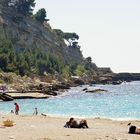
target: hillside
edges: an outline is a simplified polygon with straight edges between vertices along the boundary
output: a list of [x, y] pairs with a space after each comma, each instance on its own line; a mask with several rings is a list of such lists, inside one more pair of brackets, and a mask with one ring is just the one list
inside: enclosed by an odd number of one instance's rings
[[[91, 84], [95, 83], [110, 84], [119, 84], [123, 81], [140, 80], [140, 74], [136, 74], [122, 73], [117, 74], [113, 73], [110, 68], [101, 68], [97, 67], [95, 63], [93, 63], [91, 57], [84, 58], [80, 49], [81, 48], [78, 43], [79, 36], [75, 33], [70, 33], [61, 31], [61, 29], [52, 29], [46, 19], [40, 21], [36, 19], [40, 19], [41, 15], [40, 11], [45, 13], [45, 9], [41, 9], [35, 16], [33, 13], [29, 14], [29, 10], [31, 10], [34, 4], [34, 0], [25, 1], [23, 0], [1, 0], [0, 3], [0, 84], [5, 85], [10, 89], [15, 89], [19, 91], [24, 91], [32, 89], [40, 89], [40, 85], [46, 88], [47, 85], [67, 82], [71, 85], [86, 84], [91, 83]], [[34, 18], [39, 14], [40, 18]], [[27, 2], [31, 2], [28, 6]], [[18, 8], [19, 5], [20, 11]]]
[[[65, 42], [66, 40], [60, 35], [56, 32], [60, 30], [64, 37], [64, 32], [59, 29], [55, 30], [51, 28], [47, 21], [41, 22], [35, 19], [34, 15], [25, 15], [22, 13], [18, 12], [15, 5], [13, 6], [14, 1], [9, 7], [9, 0], [5, 1], [1, 1], [0, 4], [0, 60], [0, 69], [5, 72], [13, 72], [22, 76], [26, 75], [30, 76], [34, 74], [40, 75], [49, 74], [58, 74], [63, 76], [66, 78], [74, 74], [76, 69], [79, 64], [83, 66], [84, 59], [79, 46], [76, 41], [72, 44], [67, 45]], [[22, 2], [29, 2], [27, 1], [22, 1], [18, 1], [20, 6], [22, 6]], [[67, 33], [67, 36], [69, 39], [69, 35], [73, 35], [73, 33]], [[70, 37], [73, 41], [73, 37]]]
[[[110, 68], [98, 68], [94, 62], [93, 64], [91, 57], [84, 58], [81, 52], [80, 47], [77, 41], [80, 37], [75, 33], [65, 33], [59, 29], [52, 29], [45, 19], [44, 22], [40, 22], [35, 19], [35, 15], [31, 14], [29, 15], [25, 15], [17, 10], [17, 8], [14, 3], [17, 2], [19, 7], [24, 11], [22, 6], [22, 2], [29, 2], [27, 1], [15, 1], [11, 4], [11, 0], [5, 0], [7, 1], [2, 0], [0, 3], [0, 70], [7, 73], [11, 72], [21, 76], [27, 76], [31, 78], [40, 76], [43, 81], [48, 81], [42, 76], [49, 77], [49, 81], [56, 80], [60, 81], [69, 80], [72, 76], [76, 76], [80, 78], [85, 83], [96, 81], [100, 81], [100, 76], [107, 74], [113, 74]], [[71, 41], [68, 46], [65, 42], [67, 39], [67, 42], [70, 37]], [[32, 8], [29, 4], [28, 10]], [[22, 85], [25, 81], [23, 79]]]
[[11, 8], [8, 9], [4, 7], [1, 7], [0, 10], [0, 38], [4, 38], [9, 39], [11, 40], [14, 46], [17, 50], [23, 50], [27, 48], [37, 48], [41, 49], [47, 53], [48, 52], [49, 52], [53, 55], [58, 57], [61, 61], [65, 63], [78, 62], [78, 63], [82, 61], [83, 59], [83, 57], [79, 48], [73, 47], [68, 47], [63, 40], [59, 40], [58, 36], [56, 34], [47, 23], [44, 27], [44, 25], [34, 20], [30, 17], [21, 16], [23, 15], [17, 13]]

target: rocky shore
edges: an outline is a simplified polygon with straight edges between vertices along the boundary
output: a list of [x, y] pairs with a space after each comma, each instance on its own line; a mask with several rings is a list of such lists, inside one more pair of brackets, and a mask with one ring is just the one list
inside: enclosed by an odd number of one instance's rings
[[66, 83], [62, 82], [60, 82], [56, 79], [54, 79], [51, 77], [44, 77], [46, 76], [42, 77], [44, 78], [36, 76], [32, 77], [28, 77], [26, 76], [22, 77], [13, 73], [0, 73], [0, 77], [1, 81], [0, 82], [0, 99], [6, 101], [14, 99], [18, 99], [33, 98], [48, 98], [52, 96], [57, 96], [55, 95], [61, 94], [62, 91], [70, 88], [70, 85]]
[[[86, 84], [112, 84], [117, 85], [115, 84], [120, 84], [123, 82], [137, 81], [140, 80], [140, 74], [138, 73], [124, 73], [114, 74], [116, 73], [105, 74], [101, 76], [96, 77], [96, 79], [95, 80], [88, 78], [86, 78], [86, 81], [84, 78], [74, 77], [70, 78], [72, 79], [62, 79], [52, 78], [51, 76], [37, 77], [39, 76], [29, 77], [26, 76], [22, 77], [13, 73], [0, 73], [0, 80], [1, 78], [0, 85], [0, 99], [7, 101], [9, 100], [18, 99], [24, 99], [29, 98], [27, 99], [35, 98], [39, 98], [37, 99], [43, 98], [47, 98], [61, 94], [61, 93], [65, 91], [63, 90], [70, 89], [70, 87], [78, 86]], [[1, 96], [3, 96], [3, 93], [11, 97], [5, 99]], [[97, 92], [95, 91], [88, 91], [88, 90], [85, 92]]]

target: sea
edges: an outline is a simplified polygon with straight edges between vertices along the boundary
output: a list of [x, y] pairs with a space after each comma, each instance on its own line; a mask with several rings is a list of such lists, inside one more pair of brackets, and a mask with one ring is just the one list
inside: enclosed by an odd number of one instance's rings
[[[90, 118], [101, 118], [117, 120], [140, 120], [140, 81], [134, 81], [132, 82], [125, 82], [119, 85], [96, 85], [98, 84], [90, 85], [85, 85], [77, 87], [73, 87], [70, 89], [62, 93], [61, 95], [52, 97], [47, 99], [21, 99], [8, 102], [0, 102], [0, 114], [9, 114], [11, 110], [14, 110], [14, 102], [17, 102], [20, 106], [20, 114], [23, 115], [32, 115], [34, 111], [35, 108], [37, 108], [40, 115], [42, 113], [49, 116], [64, 117]], [[102, 91], [102, 92], [93, 93], [89, 93], [82, 90], [85, 88], [89, 89], [87, 90], [102, 89], [107, 90], [107, 92]]]

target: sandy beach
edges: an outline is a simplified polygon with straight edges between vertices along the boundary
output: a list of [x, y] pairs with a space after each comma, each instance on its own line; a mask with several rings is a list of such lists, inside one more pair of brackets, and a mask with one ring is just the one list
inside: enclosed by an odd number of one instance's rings
[[[39, 115], [37, 116], [30, 116], [16, 115], [13, 114], [9, 115], [0, 115], [0, 140], [11, 140], [9, 139], [18, 140], [140, 140], [140, 135], [132, 134], [128, 134], [128, 128], [127, 124], [130, 122], [136, 126], [140, 126], [140, 121], [114, 121], [107, 119], [99, 119], [101, 118], [93, 119], [86, 119], [88, 123], [89, 128], [87, 129], [83, 129], [65, 128], [63, 127], [65, 123], [65, 122], [69, 120], [69, 118], [61, 118], [51, 117], [47, 116], [47, 117]], [[3, 121], [8, 119], [13, 120], [15, 124], [14, 126], [10, 127], [2, 127]], [[77, 121], [81, 120], [78, 118], [79, 119], [76, 118]]]

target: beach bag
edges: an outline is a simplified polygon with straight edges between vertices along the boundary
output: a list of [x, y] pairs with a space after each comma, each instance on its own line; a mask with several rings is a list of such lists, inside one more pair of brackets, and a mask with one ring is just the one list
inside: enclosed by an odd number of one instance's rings
[[4, 122], [3, 120], [3, 125], [9, 127], [13, 126], [14, 124], [15, 123], [11, 120], [5, 120]]

